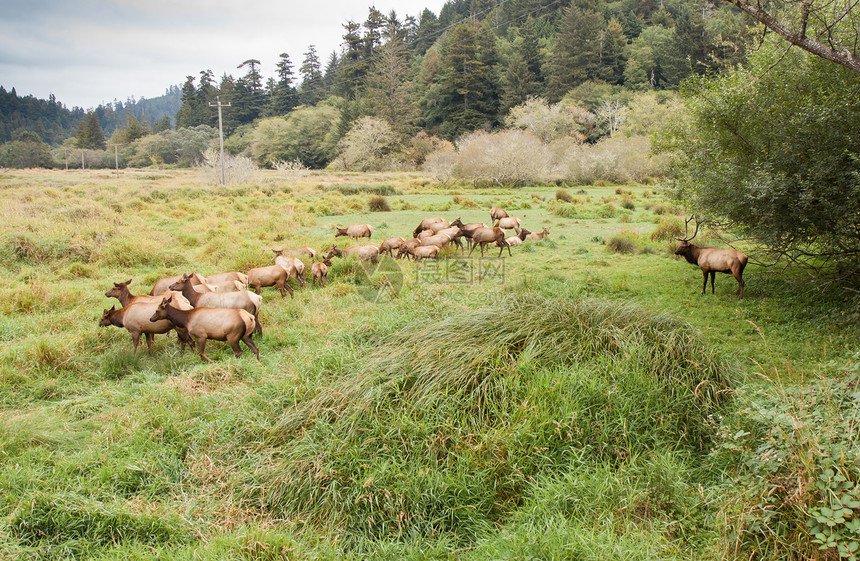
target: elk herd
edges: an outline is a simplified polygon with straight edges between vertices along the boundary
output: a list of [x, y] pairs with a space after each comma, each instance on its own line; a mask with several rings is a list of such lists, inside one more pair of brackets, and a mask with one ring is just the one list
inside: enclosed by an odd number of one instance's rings
[[[367, 244], [345, 248], [332, 245], [318, 262], [316, 250], [308, 247], [293, 251], [274, 250], [274, 264], [253, 268], [244, 273], [236, 271], [202, 276], [197, 273], [185, 273], [159, 279], [148, 294], [133, 295], [129, 287], [133, 279], [115, 284], [104, 296], [118, 299], [122, 307], [104, 310], [98, 325], [122, 327], [130, 333], [135, 354], [142, 334], [151, 355], [154, 335], [176, 331], [182, 353], [187, 343], [204, 360], [212, 362], [204, 353], [208, 339], [227, 342], [238, 358], [241, 354], [239, 341], [243, 342], [259, 360], [259, 350], [253, 339], [254, 334], [263, 336], [260, 314], [262, 303], [261, 288], [272, 287], [279, 291], [283, 299], [287, 293], [294, 297], [290, 279], [300, 287], [306, 287], [305, 264], [297, 255], [310, 256], [312, 282], [322, 288], [326, 286], [328, 271], [333, 259], [353, 256], [376, 263], [380, 255], [414, 260], [437, 259], [445, 250], [469, 251], [469, 256], [480, 246], [481, 256], [490, 246], [499, 248], [499, 256], [528, 240], [543, 240], [549, 235], [549, 226], [535, 234], [522, 227], [522, 221], [499, 208], [492, 208], [490, 225], [482, 223], [464, 223], [458, 218], [450, 222], [440, 217], [426, 218], [418, 224], [411, 239], [397, 237], [385, 239], [379, 245]], [[690, 218], [683, 238], [676, 238], [681, 244], [674, 253], [701, 268], [704, 278], [703, 295], [710, 275], [713, 294], [715, 272], [731, 273], [738, 282], [738, 297], [743, 298], [743, 271], [749, 258], [738, 250], [700, 247], [690, 243], [698, 232], [698, 221], [693, 236], [687, 236]], [[354, 224], [336, 229], [335, 238], [345, 236], [354, 239], [371, 238], [374, 228], [369, 224]], [[506, 230], [515, 230], [515, 235], [507, 237]]]

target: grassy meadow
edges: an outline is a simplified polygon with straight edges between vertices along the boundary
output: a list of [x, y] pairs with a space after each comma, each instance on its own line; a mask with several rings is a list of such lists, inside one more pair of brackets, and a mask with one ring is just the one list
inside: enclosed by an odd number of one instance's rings
[[[801, 271], [747, 265], [745, 299], [739, 302], [733, 277], [718, 274], [715, 295], [701, 296], [702, 272], [671, 254], [684, 226], [684, 210], [665, 200], [657, 186], [528, 186], [510, 189], [435, 184], [418, 173], [263, 173], [255, 184], [212, 187], [188, 170], [74, 171], [0, 170], [0, 559], [466, 559], [851, 559], [860, 541], [859, 443], [860, 299], [856, 290], [816, 281]], [[297, 288], [293, 299], [264, 288], [259, 363], [247, 349], [238, 359], [224, 342], [208, 343], [209, 365], [192, 352], [180, 353], [175, 334], [157, 336], [152, 356], [143, 344], [136, 355], [126, 330], [97, 325], [103, 311], [118, 303], [103, 296], [113, 283], [132, 279], [132, 293], [147, 293], [161, 277], [194, 271], [207, 274], [273, 264], [273, 249], [350, 245], [334, 235], [334, 226], [370, 222], [375, 242], [410, 233], [428, 215], [488, 223], [490, 206], [505, 208], [534, 233], [548, 225], [550, 237], [481, 258], [452, 252], [435, 264], [384, 260], [376, 270], [351, 259], [334, 261], [326, 287]], [[733, 241], [730, 233], [704, 231], [696, 239], [717, 246]]]

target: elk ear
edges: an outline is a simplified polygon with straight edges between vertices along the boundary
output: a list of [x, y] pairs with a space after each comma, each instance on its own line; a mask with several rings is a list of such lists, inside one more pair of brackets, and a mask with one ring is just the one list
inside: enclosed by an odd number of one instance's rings
[[125, 282], [126, 285], [130, 285], [132, 283], [132, 279], [130, 278], [129, 280]]

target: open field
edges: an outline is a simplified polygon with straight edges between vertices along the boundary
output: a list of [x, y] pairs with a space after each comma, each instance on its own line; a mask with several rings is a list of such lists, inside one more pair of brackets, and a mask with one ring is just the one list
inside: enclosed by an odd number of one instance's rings
[[[3, 170], [0, 174], [0, 447], [0, 557], [28, 559], [361, 559], [709, 559], [735, 558], [790, 559], [797, 552], [818, 556], [811, 524], [823, 491], [813, 486], [842, 448], [837, 472], [857, 484], [856, 380], [860, 366], [857, 292], [813, 283], [798, 272], [747, 266], [745, 300], [737, 301], [732, 276], [717, 275], [715, 296], [701, 296], [701, 271], [673, 256], [672, 228], [683, 227], [683, 209], [675, 209], [654, 186], [527, 186], [513, 190], [436, 185], [416, 173], [264, 175], [255, 185], [209, 186], [188, 171], [64, 172]], [[487, 223], [491, 206], [505, 208], [533, 232], [550, 226], [549, 239], [513, 248], [512, 258], [449, 255], [438, 263], [387, 262], [370, 273], [355, 260], [334, 261], [326, 288], [297, 288], [294, 300], [264, 288], [259, 364], [247, 350], [237, 359], [225, 343], [208, 343], [209, 365], [193, 353], [180, 354], [175, 335], [156, 337], [154, 354], [133, 354], [129, 333], [97, 322], [116, 301], [103, 296], [113, 283], [132, 279], [132, 293], [146, 293], [161, 276], [241, 270], [273, 263], [272, 249], [314, 247], [319, 253], [335, 243], [334, 226], [366, 222], [374, 225], [373, 243], [394, 235], [408, 238], [420, 219], [431, 216]], [[853, 536], [852, 515], [829, 528], [844, 528], [829, 553]], [[371, 212], [370, 197], [383, 195], [391, 210]], [[385, 269], [397, 293], [379, 287]], [[719, 232], [705, 232], [698, 237], [722, 245]], [[854, 486], [832, 496], [853, 498]], [[780, 465], [765, 462], [771, 449]], [[571, 202], [556, 200], [562, 188]]]

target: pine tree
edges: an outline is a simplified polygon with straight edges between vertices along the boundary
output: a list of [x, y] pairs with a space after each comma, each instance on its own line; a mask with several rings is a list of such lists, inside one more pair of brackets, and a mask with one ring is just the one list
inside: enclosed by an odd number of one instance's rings
[[365, 59], [370, 60], [374, 55], [376, 50], [381, 44], [383, 31], [386, 25], [386, 18], [376, 7], [370, 7], [367, 20], [363, 24], [365, 29], [364, 42], [365, 49], [364, 54]]
[[154, 122], [152, 129], [153, 134], [157, 134], [164, 131], [171, 129], [171, 124], [169, 116], [165, 114], [160, 118]]
[[249, 59], [237, 66], [237, 70], [248, 66], [247, 74], [237, 80], [235, 86], [235, 94], [233, 100], [234, 107], [233, 112], [237, 121], [241, 124], [251, 123], [262, 114], [266, 101], [261, 75], [257, 67], [261, 64], [258, 59]]
[[298, 94], [300, 103], [306, 105], [314, 105], [320, 98], [319, 91], [322, 85], [322, 77], [321, 65], [314, 45], [309, 45], [308, 50], [304, 55], [303, 63], [299, 71], [302, 77], [302, 83], [299, 88]]
[[277, 80], [273, 85], [270, 100], [268, 114], [273, 115], [285, 115], [295, 107], [298, 102], [296, 90], [292, 84], [294, 78], [293, 73], [293, 67], [288, 53], [281, 53], [277, 65], [276, 63]]
[[547, 87], [548, 98], [557, 102], [571, 89], [584, 82], [598, 77], [600, 65], [601, 39], [601, 30], [603, 26], [602, 14], [589, 9], [584, 9], [575, 4], [567, 8], [561, 21], [552, 58], [549, 65], [550, 69]]
[[336, 89], [339, 93], [348, 99], [355, 99], [358, 95], [367, 72], [368, 66], [367, 59], [364, 55], [365, 51], [364, 42], [359, 33], [361, 25], [349, 20], [344, 26], [345, 32], [343, 38], [344, 50], [338, 74], [338, 81]]
[[194, 118], [196, 111], [197, 99], [193, 76], [188, 75], [185, 82], [182, 87], [182, 94], [181, 98], [182, 104], [175, 116], [177, 129], [187, 127], [195, 126]]
[[86, 116], [79, 126], [76, 137], [76, 146], [83, 149], [104, 150], [106, 147], [106, 139], [98, 119], [96, 112], [90, 111]]
[[438, 19], [434, 13], [428, 9], [424, 9], [420, 16], [418, 26], [416, 30], [413, 48], [417, 54], [422, 55], [431, 47], [438, 37], [440, 26]]
[[411, 134], [417, 115], [415, 107], [417, 100], [413, 86], [409, 79], [410, 68], [408, 62], [409, 50], [401, 39], [393, 39], [379, 49], [370, 73], [368, 75], [365, 96], [373, 114], [387, 121], [391, 128], [403, 134]]

